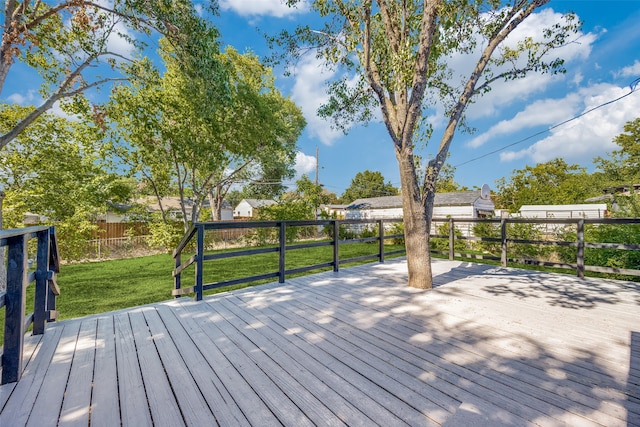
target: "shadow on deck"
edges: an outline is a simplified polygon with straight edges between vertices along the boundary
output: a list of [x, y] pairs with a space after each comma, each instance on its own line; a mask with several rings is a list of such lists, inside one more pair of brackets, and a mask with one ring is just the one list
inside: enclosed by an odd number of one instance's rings
[[29, 338], [30, 357], [21, 382], [0, 387], [0, 425], [194, 425], [364, 425], [431, 425], [464, 426], [526, 425], [619, 426], [640, 425], [640, 330], [640, 288], [634, 283], [574, 277], [448, 261], [434, 260], [435, 289], [428, 291], [406, 288], [406, 265], [402, 259], [346, 269], [338, 273], [329, 272], [212, 296], [200, 302], [184, 299], [52, 324], [43, 337]]

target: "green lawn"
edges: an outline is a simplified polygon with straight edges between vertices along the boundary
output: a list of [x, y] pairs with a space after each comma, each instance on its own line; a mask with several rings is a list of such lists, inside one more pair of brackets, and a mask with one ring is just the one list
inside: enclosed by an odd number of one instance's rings
[[[60, 313], [59, 320], [74, 318], [172, 299], [173, 279], [172, 274], [174, 260], [168, 253], [135, 258], [76, 264], [62, 265], [58, 280], [61, 294], [57, 299], [57, 308]], [[278, 271], [278, 253], [270, 253], [209, 261], [204, 264], [204, 282], [210, 283]], [[290, 251], [286, 252], [286, 268], [290, 269], [332, 261], [333, 250], [331, 246]], [[367, 254], [377, 254], [378, 244], [358, 244], [344, 245], [340, 246], [340, 258], [345, 259]], [[192, 266], [183, 272], [182, 282], [184, 287], [192, 285], [194, 281], [194, 267]], [[252, 283], [209, 291], [208, 294], [254, 285], [259, 283]], [[0, 344], [4, 335], [4, 309], [0, 309]], [[401, 246], [385, 245], [386, 251], [401, 250]], [[29, 286], [27, 301], [33, 301], [33, 286]], [[28, 302], [27, 312], [33, 311], [33, 304]], [[184, 254], [183, 260], [191, 256]]]

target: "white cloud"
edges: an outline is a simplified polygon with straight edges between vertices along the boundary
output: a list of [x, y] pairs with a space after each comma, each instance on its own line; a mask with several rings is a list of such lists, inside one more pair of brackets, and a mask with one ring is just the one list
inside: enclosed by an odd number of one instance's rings
[[292, 99], [301, 109], [307, 121], [308, 131], [312, 137], [317, 137], [323, 144], [330, 145], [343, 135], [342, 131], [331, 128], [330, 123], [317, 115], [317, 111], [320, 106], [328, 101], [329, 97], [325, 83], [336, 75], [335, 71], [330, 71], [326, 69], [321, 61], [310, 55], [308, 55], [299, 62], [294, 71], [295, 81], [292, 91]]
[[296, 155], [295, 164], [294, 168], [296, 172], [296, 179], [300, 178], [302, 175], [306, 174], [315, 170], [316, 166], [316, 160], [315, 156], [310, 156], [305, 154], [301, 152], [297, 152]]
[[634, 64], [623, 68], [619, 71], [619, 72], [615, 74], [620, 77], [636, 77], [640, 76], [640, 60], [635, 60]]
[[[638, 117], [636, 112], [640, 110], [640, 96], [636, 92], [616, 102], [597, 109], [567, 124], [552, 130], [549, 136], [522, 150], [502, 153], [500, 157], [501, 161], [508, 161], [527, 157], [536, 163], [548, 161], [558, 157], [563, 158], [569, 162], [579, 163], [592, 160], [596, 156], [605, 155], [618, 147], [611, 140], [623, 131], [624, 124]], [[567, 95], [568, 103], [574, 102], [573, 98], [577, 95], [581, 98], [579, 112], [583, 113], [610, 101], [629, 94], [629, 89], [608, 84], [600, 84], [582, 89], [575, 94]], [[559, 116], [555, 122], [561, 122], [564, 116]]]
[[280, 18], [297, 14], [304, 13], [309, 10], [309, 0], [303, 0], [295, 7], [291, 7], [287, 6], [284, 0], [220, 0], [219, 5], [222, 10], [232, 10], [242, 16], [271, 16]]
[[568, 118], [578, 113], [583, 104], [580, 96], [576, 92], [561, 99], [546, 99], [537, 101], [527, 106], [523, 111], [519, 112], [510, 120], [503, 120], [494, 125], [486, 132], [472, 139], [467, 145], [472, 148], [476, 148], [481, 146], [495, 138], [517, 132], [526, 129], [542, 125], [550, 126], [556, 124], [558, 120], [564, 117]]

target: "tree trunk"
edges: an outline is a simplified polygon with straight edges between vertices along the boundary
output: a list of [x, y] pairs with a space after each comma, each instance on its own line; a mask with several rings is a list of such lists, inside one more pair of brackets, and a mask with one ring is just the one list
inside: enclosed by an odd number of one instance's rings
[[411, 149], [396, 149], [396, 155], [399, 165], [402, 193], [405, 241], [408, 272], [408, 285], [415, 288], [426, 289], [432, 288], [432, 280], [431, 259], [429, 249], [429, 226], [426, 208], [423, 202], [415, 171], [413, 154]]

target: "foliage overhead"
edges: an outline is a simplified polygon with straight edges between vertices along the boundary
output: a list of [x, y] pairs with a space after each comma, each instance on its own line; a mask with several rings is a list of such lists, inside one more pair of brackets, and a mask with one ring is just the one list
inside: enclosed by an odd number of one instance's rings
[[[213, 68], [219, 68], [215, 57], [203, 54], [207, 47], [201, 43], [217, 35], [217, 31], [198, 16], [192, 2], [185, 0], [164, 1], [160, 0], [115, 0], [111, 2], [97, 2], [81, 0], [48, 2], [26, 0], [22, 1], [9, 0], [4, 3], [4, 23], [0, 45], [0, 94], [14, 63], [20, 62], [38, 72], [42, 80], [40, 92], [43, 102], [9, 129], [4, 130], [0, 137], [0, 150], [4, 147], [44, 112], [50, 109], [58, 101], [65, 101], [66, 108], [74, 112], [88, 109], [88, 104], [83, 95], [85, 91], [128, 79], [125, 69], [136, 66], [146, 47], [146, 42], [159, 34], [164, 36], [172, 46], [177, 56], [196, 81]], [[215, 13], [215, 2], [209, 2], [210, 10]], [[216, 97], [216, 92], [209, 90], [209, 95]]]

